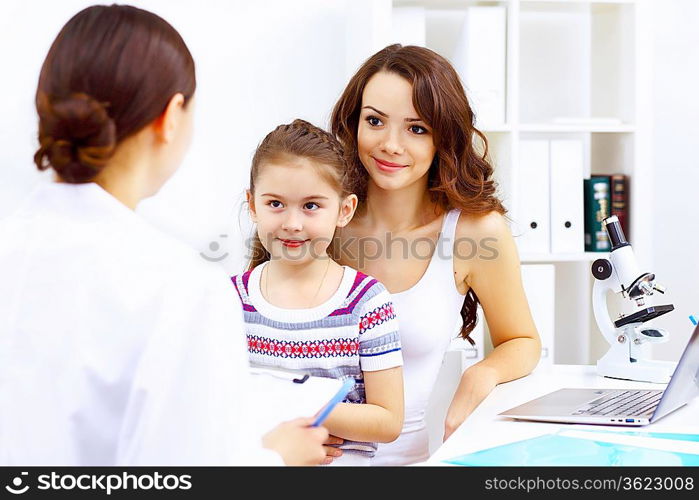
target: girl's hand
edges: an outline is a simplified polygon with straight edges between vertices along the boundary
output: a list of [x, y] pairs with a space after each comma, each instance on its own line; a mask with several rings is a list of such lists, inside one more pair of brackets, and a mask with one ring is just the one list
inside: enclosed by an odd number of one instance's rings
[[491, 368], [480, 365], [474, 365], [465, 371], [447, 413], [444, 426], [444, 434], [443, 441], [446, 441], [451, 435], [466, 419], [475, 409], [490, 393], [497, 386], [497, 373]]
[[[326, 456], [322, 463], [323, 465], [327, 465], [331, 463], [336, 458], [340, 457], [343, 453], [341, 449], [330, 446], [323, 446]], [[329, 435], [327, 440], [322, 444], [327, 445], [340, 445], [344, 443], [344, 439], [331, 435]]]

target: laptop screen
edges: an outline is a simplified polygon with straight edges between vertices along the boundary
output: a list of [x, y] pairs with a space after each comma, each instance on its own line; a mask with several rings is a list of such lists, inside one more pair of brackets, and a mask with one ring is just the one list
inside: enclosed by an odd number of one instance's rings
[[681, 357], [669, 383], [652, 417], [652, 421], [665, 415], [673, 411], [686, 403], [699, 394], [699, 326], [697, 326], [694, 331]]

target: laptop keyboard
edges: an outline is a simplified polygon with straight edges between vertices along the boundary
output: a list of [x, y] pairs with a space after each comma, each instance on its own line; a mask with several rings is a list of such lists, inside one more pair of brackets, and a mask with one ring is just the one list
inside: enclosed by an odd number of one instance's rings
[[662, 391], [653, 390], [653, 391], [644, 390], [616, 391], [585, 404], [584, 406], [576, 410], [572, 415], [611, 416], [626, 416], [647, 417], [651, 415], [657, 406], [662, 395]]

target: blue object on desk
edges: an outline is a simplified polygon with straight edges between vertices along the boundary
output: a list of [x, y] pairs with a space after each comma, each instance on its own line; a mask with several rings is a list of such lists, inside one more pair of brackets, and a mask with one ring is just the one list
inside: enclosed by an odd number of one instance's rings
[[637, 446], [618, 444], [549, 434], [456, 457], [445, 461], [451, 464], [469, 466], [638, 466], [648, 465], [663, 466], [699, 466], [699, 454], [693, 454], [659, 450]]
[[698, 322], [694, 315], [690, 315], [689, 318], [693, 325], [696, 326], [697, 326]]
[[317, 414], [312, 425], [314, 427], [321, 425], [327, 418], [336, 405], [342, 401], [355, 384], [355, 380], [352, 378], [348, 378], [344, 380], [343, 384], [336, 394], [333, 397]]
[[699, 442], [699, 434], [678, 433], [658, 432], [636, 431], [619, 431], [597, 430], [592, 431], [588, 430], [579, 430], [579, 432], [592, 432], [600, 434], [608, 434], [621, 435], [634, 436], [658, 439], [664, 439], [680, 441]]

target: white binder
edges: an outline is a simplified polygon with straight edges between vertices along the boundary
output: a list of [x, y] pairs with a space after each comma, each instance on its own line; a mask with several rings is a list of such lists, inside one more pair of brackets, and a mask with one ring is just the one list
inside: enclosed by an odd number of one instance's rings
[[569, 139], [567, 140], [551, 140], [550, 146], [551, 212], [551, 253], [584, 252], [583, 177], [583, 144], [581, 140]]
[[539, 366], [553, 364], [554, 356], [555, 301], [555, 266], [551, 264], [544, 264], [540, 265], [522, 265], [521, 270], [523, 285], [534, 321], [540, 336], [542, 345], [542, 351]]
[[485, 126], [505, 123], [506, 73], [506, 8], [502, 6], [475, 6], [467, 8], [463, 27], [454, 56], [454, 64], [465, 84], [469, 99], [476, 115], [477, 126], [481, 128]]
[[550, 249], [549, 177], [549, 143], [545, 140], [522, 140], [520, 143], [518, 180], [513, 232], [520, 253], [548, 253]]

